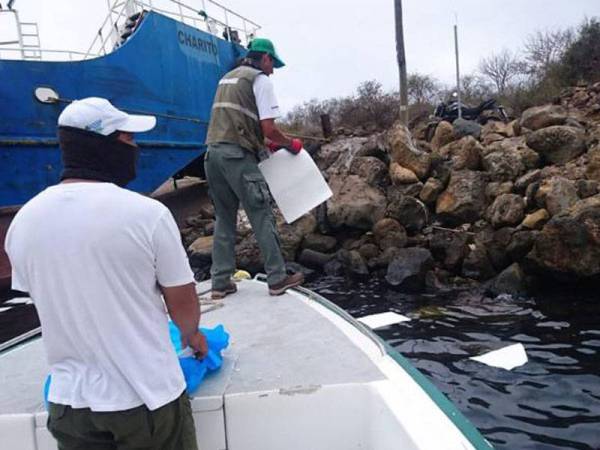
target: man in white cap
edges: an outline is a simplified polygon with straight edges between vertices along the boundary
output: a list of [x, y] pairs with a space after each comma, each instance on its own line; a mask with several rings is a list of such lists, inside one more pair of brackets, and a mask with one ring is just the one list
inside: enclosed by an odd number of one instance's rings
[[39, 315], [50, 372], [48, 428], [56, 439], [60, 450], [105, 449], [197, 449], [190, 403], [185, 391], [185, 381], [169, 336], [167, 312], [182, 332], [183, 345], [188, 345], [201, 357], [207, 353], [206, 339], [198, 330], [200, 311], [193, 278], [175, 221], [166, 207], [154, 200], [121, 188], [134, 178], [138, 150], [132, 134], [151, 130], [157, 121], [154, 117], [129, 115], [115, 108], [105, 99], [87, 98], [68, 105], [59, 118], [59, 139], [64, 167], [61, 183], [46, 189], [23, 206], [12, 222], [6, 238], [6, 249], [12, 264], [12, 288], [30, 293]]

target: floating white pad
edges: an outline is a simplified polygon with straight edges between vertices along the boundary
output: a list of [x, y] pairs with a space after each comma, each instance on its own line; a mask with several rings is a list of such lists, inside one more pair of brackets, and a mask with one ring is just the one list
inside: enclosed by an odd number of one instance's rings
[[11, 299], [4, 302], [5, 305], [13, 305], [28, 304], [32, 303], [32, 302], [31, 298], [27, 297], [16, 297]]
[[410, 321], [411, 319], [405, 316], [398, 314], [394, 312], [388, 312], [366, 316], [356, 319], [370, 328], [375, 329], [403, 322]]
[[468, 358], [493, 367], [502, 368], [507, 370], [511, 370], [528, 362], [528, 358], [523, 345], [521, 343], [512, 345], [475, 357]]
[[283, 149], [274, 153], [266, 160], [259, 163], [259, 168], [264, 176], [272, 194], [287, 223], [291, 223], [332, 196], [332, 192], [309, 154], [303, 149], [296, 156]]

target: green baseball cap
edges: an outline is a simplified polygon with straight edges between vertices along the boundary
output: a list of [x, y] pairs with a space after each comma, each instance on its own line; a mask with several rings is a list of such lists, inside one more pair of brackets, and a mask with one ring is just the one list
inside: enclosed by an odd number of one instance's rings
[[274, 68], [280, 68], [286, 65], [284, 63], [280, 58], [276, 52], [275, 48], [271, 40], [264, 38], [255, 38], [249, 43], [248, 50], [251, 51], [261, 52], [269, 54], [273, 58], [274, 62]]

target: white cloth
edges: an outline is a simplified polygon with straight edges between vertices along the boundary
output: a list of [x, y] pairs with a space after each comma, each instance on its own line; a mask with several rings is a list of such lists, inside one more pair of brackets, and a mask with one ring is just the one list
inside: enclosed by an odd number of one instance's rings
[[266, 74], [259, 74], [255, 79], [253, 85], [253, 90], [255, 97], [260, 120], [271, 119], [276, 119], [281, 117], [279, 106], [275, 94], [273, 84], [270, 79]]
[[187, 284], [193, 281], [193, 274], [189, 266], [174, 219], [166, 207], [158, 202], [109, 183], [69, 183], [50, 187], [32, 199], [18, 212], [7, 233], [6, 248], [13, 267], [12, 284], [14, 289], [29, 292], [38, 311], [52, 380], [48, 398], [51, 402], [69, 405], [75, 408], [88, 407], [95, 411], [120, 411], [145, 404], [151, 411], [177, 398], [186, 387], [176, 354], [170, 342], [166, 310], [158, 285], [169, 287]]

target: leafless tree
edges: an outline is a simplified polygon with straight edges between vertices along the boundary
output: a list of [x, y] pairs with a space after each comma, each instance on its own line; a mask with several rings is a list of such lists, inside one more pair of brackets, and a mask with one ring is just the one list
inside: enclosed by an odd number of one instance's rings
[[506, 49], [497, 54], [493, 54], [489, 57], [482, 60], [479, 66], [479, 70], [483, 77], [487, 78], [495, 87], [498, 93], [502, 95], [506, 92], [508, 87], [522, 75], [524, 74], [525, 70], [523, 63], [512, 53]]
[[441, 88], [439, 81], [430, 75], [425, 75], [417, 73], [411, 73], [408, 77], [408, 86], [407, 90], [410, 103], [419, 105], [435, 103], [438, 99]]
[[524, 54], [527, 67], [528, 73], [535, 77], [538, 81], [542, 79], [546, 76], [553, 65], [559, 62], [574, 39], [574, 32], [570, 29], [565, 30], [545, 31], [538, 31], [533, 34], [529, 35], [524, 44], [525, 49]]

